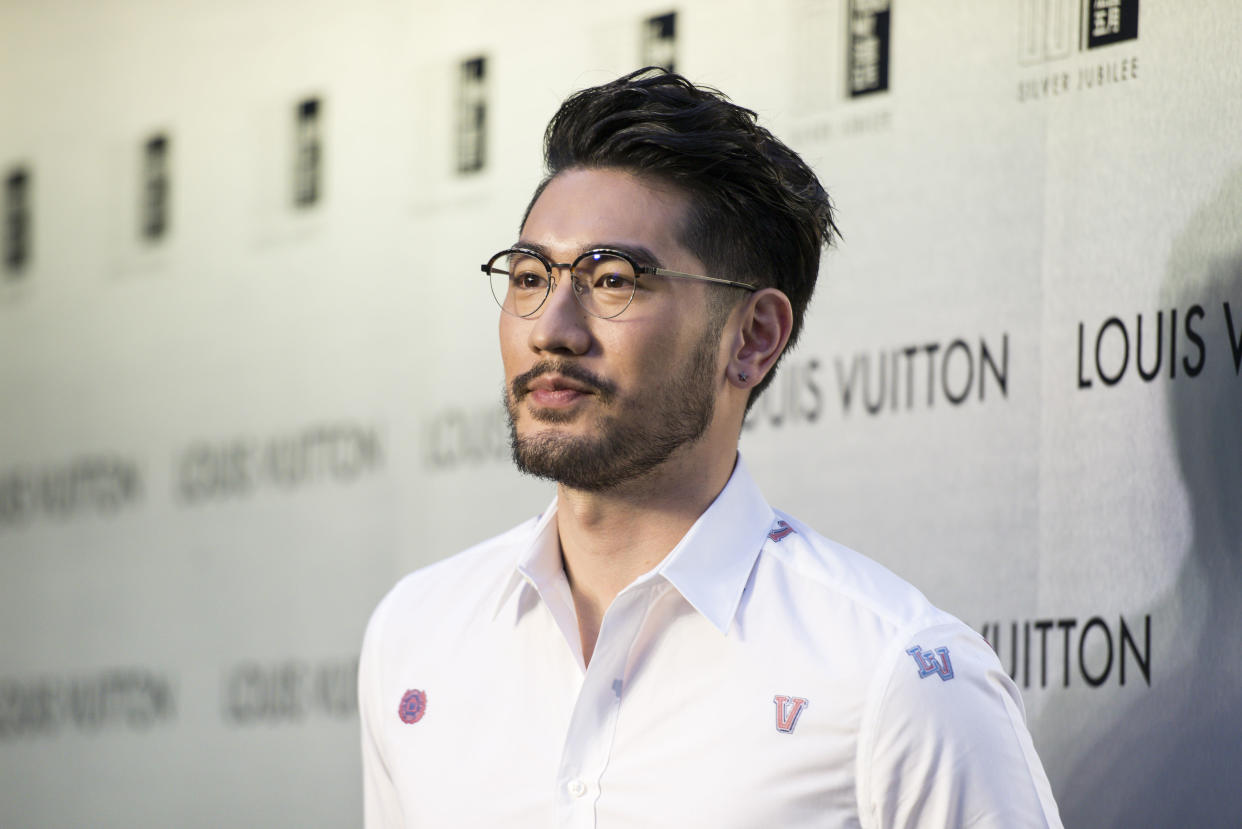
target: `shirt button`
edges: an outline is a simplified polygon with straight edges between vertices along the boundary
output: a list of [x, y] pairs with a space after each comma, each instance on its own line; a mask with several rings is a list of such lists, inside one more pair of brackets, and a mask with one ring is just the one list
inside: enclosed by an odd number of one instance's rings
[[570, 795], [575, 798], [579, 798], [586, 794], [587, 788], [586, 784], [581, 779], [574, 779], [568, 783], [567, 788]]

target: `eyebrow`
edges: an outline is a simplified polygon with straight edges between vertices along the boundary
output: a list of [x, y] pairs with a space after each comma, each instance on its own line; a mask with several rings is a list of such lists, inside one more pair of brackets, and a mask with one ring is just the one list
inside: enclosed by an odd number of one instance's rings
[[[636, 244], [614, 243], [593, 243], [584, 247], [578, 255], [597, 249], [609, 249], [624, 253], [640, 265], [662, 267], [660, 260], [650, 249], [645, 246]], [[555, 260], [547, 247], [537, 242], [519, 240], [513, 247], [527, 249], [543, 256], [550, 261]]]

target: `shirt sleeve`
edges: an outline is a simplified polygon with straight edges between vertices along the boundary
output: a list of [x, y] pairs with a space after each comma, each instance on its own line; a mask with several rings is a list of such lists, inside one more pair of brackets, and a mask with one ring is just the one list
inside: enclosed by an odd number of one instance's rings
[[862, 826], [889, 829], [912, 827], [945, 827], [1061, 829], [1062, 825], [1048, 780], [1031, 741], [1018, 688], [1004, 671], [991, 647], [976, 633], [956, 620], [920, 629], [911, 636], [895, 639], [877, 676], [873, 701], [860, 734], [859, 800]]
[[[364, 826], [368, 829], [396, 829], [404, 825], [400, 801], [383, 752], [381, 717], [382, 663], [381, 632], [383, 603], [371, 618], [365, 635], [359, 662], [358, 681], [358, 699], [361, 728], [364, 812]], [[395, 705], [391, 715], [396, 716]]]

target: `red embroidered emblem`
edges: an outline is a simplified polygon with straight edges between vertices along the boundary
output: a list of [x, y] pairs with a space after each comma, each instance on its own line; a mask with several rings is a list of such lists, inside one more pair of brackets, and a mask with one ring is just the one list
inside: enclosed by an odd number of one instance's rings
[[774, 529], [768, 534], [768, 538], [775, 542], [779, 542], [795, 531], [783, 520], [778, 520], [775, 525]]
[[401, 700], [398, 711], [401, 721], [408, 724], [416, 723], [422, 719], [426, 710], [426, 695], [424, 691], [416, 689], [411, 689], [406, 691]]
[[773, 698], [776, 709], [776, 727], [779, 732], [786, 733], [792, 733], [802, 712], [809, 704], [806, 698], [778, 695]]

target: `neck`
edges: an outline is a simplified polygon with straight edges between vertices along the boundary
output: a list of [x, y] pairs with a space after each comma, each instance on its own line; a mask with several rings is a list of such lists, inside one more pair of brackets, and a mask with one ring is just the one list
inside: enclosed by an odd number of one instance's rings
[[681, 447], [668, 461], [646, 475], [604, 492], [586, 492], [558, 486], [557, 524], [564, 565], [577, 612], [584, 662], [589, 663], [604, 614], [619, 592], [662, 561], [726, 485], [735, 464], [736, 451], [721, 451], [709, 441]]

